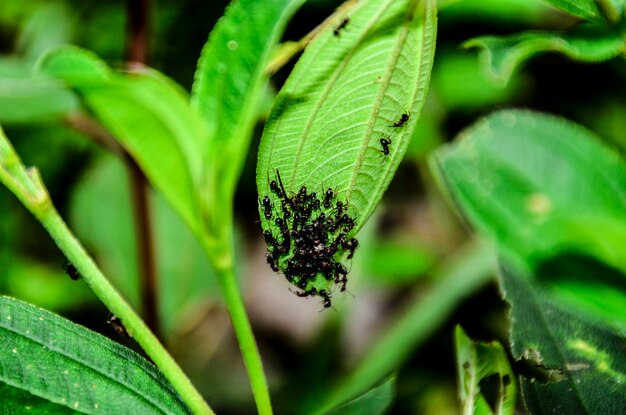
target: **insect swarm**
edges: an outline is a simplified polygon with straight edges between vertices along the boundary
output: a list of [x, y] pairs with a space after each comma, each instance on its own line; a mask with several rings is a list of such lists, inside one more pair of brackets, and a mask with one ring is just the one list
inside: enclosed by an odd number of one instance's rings
[[298, 192], [290, 192], [285, 189], [279, 171], [276, 169], [276, 178], [270, 182], [271, 193], [280, 200], [274, 200], [273, 205], [279, 207], [274, 209], [272, 220], [265, 213], [265, 205], [271, 205], [270, 195], [263, 195], [260, 210], [267, 220], [263, 234], [268, 250], [266, 257], [268, 263], [274, 271], [280, 270], [288, 281], [301, 290], [294, 292], [300, 297], [319, 296], [325, 309], [332, 306], [332, 292], [330, 288], [337, 283], [341, 292], [346, 290], [348, 270], [342, 262], [346, 258], [351, 259], [358, 244], [355, 239], [348, 236], [356, 225], [356, 218], [349, 215], [347, 203], [337, 199], [337, 193], [331, 187], [325, 190], [321, 199], [316, 192], [310, 190], [305, 186], [301, 186]]

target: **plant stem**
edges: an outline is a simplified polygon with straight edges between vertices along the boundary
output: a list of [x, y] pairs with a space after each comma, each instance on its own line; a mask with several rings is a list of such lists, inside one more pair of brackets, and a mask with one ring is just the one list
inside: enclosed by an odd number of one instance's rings
[[[135, 161], [129, 154], [124, 157], [130, 178], [135, 228], [135, 233], [139, 272], [142, 309], [146, 323], [159, 338], [160, 336], [160, 321], [158, 311], [158, 287], [155, 262], [153, 227], [151, 221], [150, 187], [144, 174]], [[146, 64], [148, 55], [149, 16], [152, 2], [148, 0], [127, 0], [126, 60], [131, 63]]]
[[4, 184], [42, 224], [60, 249], [78, 270], [85, 282], [109, 310], [119, 317], [127, 331], [138, 343], [166, 377], [183, 400], [196, 415], [214, 414], [214, 413], [175, 361], [139, 316], [110, 283], [68, 228], [54, 207], [47, 191], [40, 178], [36, 169], [26, 170], [0, 128], [0, 182]]
[[248, 374], [257, 409], [258, 415], [269, 415], [273, 413], [267, 382], [264, 372], [261, 358], [251, 326], [245, 308], [241, 292], [235, 276], [232, 249], [232, 225], [223, 229], [230, 228], [228, 242], [221, 242], [217, 244], [225, 249], [216, 248], [216, 244], [212, 244], [208, 238], [200, 238], [204, 249], [214, 268], [232, 323]]

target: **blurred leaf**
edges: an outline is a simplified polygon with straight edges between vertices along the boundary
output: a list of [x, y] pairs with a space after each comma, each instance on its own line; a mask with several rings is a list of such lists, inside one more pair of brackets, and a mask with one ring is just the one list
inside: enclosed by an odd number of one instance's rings
[[[3, 409], [12, 414], [37, 413], [84, 413], [115, 414], [127, 413], [146, 414], [191, 414], [158, 370], [137, 354], [99, 335], [44, 310], [8, 297], [0, 297], [0, 360], [3, 369], [0, 373], [0, 381], [3, 399]], [[27, 409], [24, 405], [38, 405]]]
[[[505, 352], [501, 345], [496, 342], [487, 343], [479, 342], [473, 342], [465, 333], [461, 327], [457, 326], [455, 330], [455, 339], [457, 358], [457, 366], [459, 386], [459, 395], [462, 406], [462, 414], [490, 415], [494, 414], [503, 415], [511, 415], [515, 414], [516, 394], [516, 385], [513, 373]], [[488, 381], [495, 377], [497, 393], [493, 402], [489, 402], [486, 394], [481, 389], [481, 382]]]
[[441, 104], [448, 109], [455, 110], [474, 110], [509, 102], [523, 88], [524, 84], [522, 77], [512, 77], [506, 85], [496, 85], [491, 78], [485, 76], [476, 56], [465, 53], [461, 54], [457, 51], [444, 50], [439, 53], [433, 72], [432, 87]]
[[433, 250], [426, 247], [415, 244], [380, 241], [373, 246], [369, 246], [366, 253], [364, 248], [362, 255], [366, 258], [364, 268], [368, 274], [375, 276], [376, 281], [396, 284], [409, 282], [423, 275], [435, 262], [437, 258]]
[[500, 274], [506, 300], [511, 304], [511, 345], [514, 358], [525, 360], [541, 372], [541, 376], [525, 375], [521, 376], [522, 391], [526, 405], [532, 414], [618, 414], [622, 412], [626, 396], [626, 362], [624, 351], [625, 338], [607, 330], [605, 326], [593, 324], [580, 316], [575, 308], [564, 308], [562, 304], [530, 282], [529, 276], [504, 268]]
[[[95, 162], [75, 190], [71, 206], [71, 223], [78, 237], [93, 250], [98, 262], [106, 274], [132, 304], [139, 306], [139, 287], [134, 226], [127, 173], [120, 160], [111, 155], [106, 155]], [[152, 218], [155, 234], [156, 267], [158, 271], [160, 315], [164, 333], [168, 336], [173, 336], [181, 323], [200, 305], [204, 303], [211, 297], [219, 297], [219, 289], [205, 255], [194, 237], [162, 198], [155, 194], [153, 200], [153, 213]]]
[[235, 0], [227, 9], [224, 16], [216, 25], [203, 49], [198, 65], [192, 92], [192, 104], [202, 116], [209, 131], [208, 140], [201, 150], [206, 168], [203, 177], [204, 201], [212, 234], [218, 233], [224, 217], [228, 217], [237, 182], [248, 151], [253, 128], [263, 103], [268, 76], [266, 67], [274, 49], [278, 43], [290, 18], [305, 0], [269, 0], [261, 2], [254, 0]]
[[78, 102], [76, 98], [63, 84], [40, 75], [31, 75], [30, 65], [8, 61], [8, 59], [0, 58], [0, 123], [23, 123], [57, 118], [61, 115], [65, 114], [78, 108]]
[[574, 60], [584, 62], [599, 62], [614, 58], [623, 52], [626, 40], [626, 25], [608, 26], [596, 23], [586, 23], [578, 26], [571, 31], [562, 33], [540, 32], [528, 32], [505, 37], [488, 36], [472, 39], [464, 43], [464, 47], [481, 47], [480, 57], [486, 73], [496, 82], [506, 84], [517, 67], [534, 55], [543, 52], [559, 52]]
[[68, 9], [61, 3], [50, 3], [36, 9], [32, 16], [27, 20], [18, 37], [16, 47], [16, 51], [26, 60], [30, 62], [34, 62], [44, 53], [50, 49], [70, 42], [73, 29], [73, 20]]
[[615, 18], [623, 13], [624, 9], [624, 0], [544, 0], [548, 3], [574, 16], [584, 19], [604, 19], [604, 15], [610, 18]]
[[[345, 15], [339, 14], [328, 28], [316, 36], [306, 49], [277, 98], [277, 102], [267, 124], [260, 144], [257, 168], [257, 186], [260, 196], [268, 195], [275, 206], [281, 206], [277, 196], [269, 190], [269, 185], [279, 171], [287, 193], [292, 193], [304, 186], [312, 191], [321, 193], [332, 187], [338, 200], [348, 203], [349, 216], [357, 217], [357, 225], [351, 233], [357, 232], [373, 212], [404, 154], [414, 131], [428, 87], [433, 58], [436, 29], [436, 9], [434, 1], [360, 1]], [[391, 140], [389, 155], [383, 155], [379, 139], [388, 136]], [[278, 233], [278, 228], [261, 214], [263, 228]], [[400, 121], [403, 114], [410, 115], [406, 123], [396, 129], [392, 124]], [[338, 29], [344, 21], [345, 27]]]
[[506, 110], [492, 114], [460, 134], [456, 143], [438, 151], [431, 160], [434, 172], [449, 191], [453, 200], [472, 225], [495, 241], [502, 252], [519, 267], [532, 268], [545, 259], [563, 251], [578, 252], [592, 256], [623, 271], [626, 267], [622, 247], [626, 245], [626, 167], [618, 154], [602, 145], [592, 133], [566, 120], [530, 111]]
[[520, 24], [530, 25], [535, 24], [544, 20], [549, 16], [550, 7], [546, 5], [543, 0], [439, 0], [441, 19], [448, 21], [462, 21], [466, 22], [470, 20], [474, 22], [482, 20], [491, 24], [494, 22], [514, 22]]
[[203, 166], [201, 146], [206, 133], [196, 113], [190, 108], [187, 95], [173, 82], [154, 70], [122, 75], [111, 72], [101, 60], [86, 51], [71, 47], [57, 49], [45, 57], [41, 65], [43, 71], [66, 82], [79, 93], [85, 104], [97, 118], [121, 143], [137, 162], [153, 185], [162, 193], [192, 230], [197, 231], [200, 225], [199, 203], [197, 193]]
[[392, 404], [396, 394], [395, 380], [395, 376], [391, 376], [380, 384], [371, 389], [360, 396], [338, 407], [326, 412], [326, 415], [381, 415], [387, 412]]
[[[9, 263], [2, 276], [5, 280], [8, 293], [38, 306], [55, 311], [65, 311], [75, 309], [93, 302], [96, 298], [86, 285], [72, 280], [66, 275], [62, 267], [63, 263], [59, 262], [56, 268], [30, 261], [14, 255]], [[71, 296], [66, 295], [71, 292]]]
[[331, 389], [325, 402], [320, 403], [324, 410], [337, 404], [351, 399], [365, 391], [378, 381], [400, 366], [426, 339], [446, 321], [460, 302], [481, 287], [491, 278], [494, 264], [492, 249], [485, 244], [473, 243], [444, 262], [433, 272], [436, 281], [430, 289], [416, 300], [391, 326], [361, 360], [352, 372], [340, 383]]

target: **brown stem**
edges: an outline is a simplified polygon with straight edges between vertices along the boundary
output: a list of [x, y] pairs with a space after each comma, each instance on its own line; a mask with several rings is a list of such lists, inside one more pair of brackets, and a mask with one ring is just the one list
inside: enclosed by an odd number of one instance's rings
[[[140, 287], [142, 306], [145, 321], [148, 327], [160, 338], [160, 321], [158, 311], [158, 286], [156, 274], [153, 232], [151, 220], [151, 207], [149, 195], [150, 187], [144, 174], [133, 158], [128, 154], [125, 159], [129, 172], [134, 212], [136, 239], [140, 281]], [[152, 0], [127, 0], [126, 59], [130, 68], [136, 64], [145, 65], [147, 62], [148, 50], [149, 17]]]

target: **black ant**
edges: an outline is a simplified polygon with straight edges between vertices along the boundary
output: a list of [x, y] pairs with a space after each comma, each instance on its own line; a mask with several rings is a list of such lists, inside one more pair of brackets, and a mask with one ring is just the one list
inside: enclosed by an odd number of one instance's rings
[[[280, 192], [282, 192], [282, 194], [278, 194], [278, 196], [282, 198], [282, 197], [286, 198], [287, 197], [287, 193], [286, 192], [279, 173], [278, 169], [276, 169], [277, 181], [278, 179], [278, 184], [280, 187]], [[277, 185], [276, 188], [278, 189]]]
[[404, 112], [401, 116], [399, 121], [393, 123], [392, 126], [398, 128], [404, 126], [407, 121], [409, 120], [410, 116], [409, 114], [405, 113]]
[[347, 258], [352, 259], [356, 250], [358, 246], [358, 242], [359, 241], [354, 238], [352, 238], [342, 246], [350, 252]]
[[266, 256], [266, 260], [267, 262], [270, 266], [273, 271], [277, 272], [280, 270], [279, 269], [276, 262], [276, 258], [275, 258], [273, 253], [267, 253]]
[[128, 333], [121, 322], [121, 321], [118, 317], [111, 313], [110, 312], [107, 318], [107, 323], [112, 327], [114, 331], [120, 335], [127, 337], [130, 337]]
[[385, 155], [389, 155], [390, 153], [389, 145], [391, 144], [391, 140], [388, 138], [387, 138], [384, 137], [379, 140], [382, 147], [382, 148], [381, 152]]
[[323, 304], [324, 308], [330, 308], [332, 304], [331, 303], [331, 298], [329, 294], [328, 294], [326, 290], [320, 290], [318, 293], [319, 296], [322, 297], [323, 301]]
[[337, 263], [336, 265], [336, 269], [335, 270], [337, 275], [335, 279], [335, 283], [341, 284], [340, 292], [344, 292], [346, 290], [347, 282], [347, 277], [348, 271], [341, 263]]
[[77, 280], [80, 279], [80, 274], [73, 264], [68, 261], [64, 261], [63, 268], [68, 276], [73, 280]]
[[323, 206], [326, 208], [330, 208], [332, 200], [334, 196], [334, 193], [332, 189], [330, 188], [328, 188], [326, 192], [324, 197]]
[[264, 196], [264, 197], [261, 202], [262, 205], [264, 209], [264, 215], [266, 219], [270, 219], [272, 215], [271, 211], [272, 207], [270, 200], [268, 196]]
[[339, 36], [341, 31], [342, 30], [347, 26], [350, 20], [348, 17], [345, 17], [336, 28], [334, 28], [333, 32], [334, 36]]

